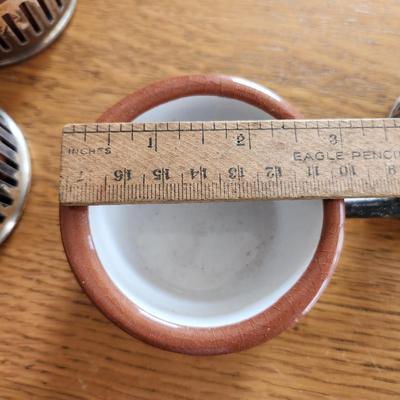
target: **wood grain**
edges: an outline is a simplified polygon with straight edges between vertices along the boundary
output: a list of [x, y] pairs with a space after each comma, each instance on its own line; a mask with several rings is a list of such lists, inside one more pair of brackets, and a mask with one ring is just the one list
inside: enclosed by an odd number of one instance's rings
[[238, 354], [207, 358], [182, 356], [154, 349], [129, 337], [103, 317], [80, 290], [66, 262], [59, 235], [57, 186], [59, 162], [60, 128], [69, 121], [93, 121], [103, 111], [129, 92], [153, 81], [175, 75], [200, 72], [218, 72], [243, 76], [271, 87], [299, 107], [307, 117], [384, 117], [399, 92], [399, 14], [398, 1], [271, 1], [207, 0], [196, 2], [158, 0], [149, 2], [123, 0], [116, 2], [81, 0], [71, 25], [61, 39], [45, 52], [23, 64], [0, 70], [0, 103], [23, 128], [29, 141], [33, 160], [33, 184], [25, 214], [15, 233], [0, 249], [0, 399], [220, 399], [397, 399], [400, 395], [400, 245], [400, 222], [392, 220], [355, 220], [347, 222], [345, 248], [337, 271], [329, 287], [311, 313], [295, 328], [266, 344]]

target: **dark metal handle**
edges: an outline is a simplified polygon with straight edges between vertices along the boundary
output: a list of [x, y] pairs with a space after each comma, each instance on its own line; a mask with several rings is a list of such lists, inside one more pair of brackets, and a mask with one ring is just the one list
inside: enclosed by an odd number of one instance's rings
[[389, 118], [399, 118], [400, 116], [400, 97], [398, 97], [393, 105], [391, 110], [389, 114]]
[[351, 218], [400, 218], [400, 198], [355, 198], [353, 199], [346, 199], [345, 202], [346, 217]]
[[[372, 218], [376, 217], [383, 218], [400, 218], [400, 198], [355, 198], [353, 199], [345, 199], [346, 217], [353, 218]], [[400, 96], [395, 102], [389, 114], [389, 118], [396, 118], [400, 117]]]

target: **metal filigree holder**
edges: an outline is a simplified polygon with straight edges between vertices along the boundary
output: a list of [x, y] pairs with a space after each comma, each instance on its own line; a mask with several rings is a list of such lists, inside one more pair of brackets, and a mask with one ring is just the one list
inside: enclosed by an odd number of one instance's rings
[[10, 235], [17, 223], [22, 213], [28, 191], [30, 186], [31, 176], [31, 165], [28, 147], [22, 132], [15, 123], [4, 111], [0, 109], [0, 244]]
[[76, 6], [77, 0], [32, 0], [28, 1], [10, 0], [0, 0], [0, 66], [10, 65], [21, 61], [36, 54], [51, 44], [63, 31], [71, 18]]

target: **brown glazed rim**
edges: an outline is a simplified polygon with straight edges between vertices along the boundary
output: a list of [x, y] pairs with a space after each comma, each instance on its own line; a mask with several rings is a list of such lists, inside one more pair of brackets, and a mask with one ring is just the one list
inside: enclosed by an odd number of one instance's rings
[[[87, 207], [60, 207], [60, 221], [62, 238], [67, 258], [80, 285], [97, 307], [112, 321], [131, 335], [148, 343], [167, 350], [189, 354], [219, 354], [239, 351], [254, 346], [274, 337], [297, 322], [299, 318], [307, 312], [318, 298], [329, 280], [335, 268], [341, 249], [343, 238], [344, 208], [343, 200], [325, 200], [323, 223], [321, 238], [313, 258], [306, 271], [293, 287], [273, 305], [250, 319], [228, 326], [204, 328], [171, 325], [147, 313], [122, 294], [109, 277], [101, 264], [95, 251], [90, 232]], [[98, 122], [129, 122], [144, 112], [158, 105], [171, 100], [192, 95], [216, 95], [240, 100], [258, 107], [276, 118], [302, 118], [301, 114], [273, 93], [254, 84], [241, 79], [218, 75], [194, 75], [168, 79], [148, 86], [128, 96], [101, 115]]]

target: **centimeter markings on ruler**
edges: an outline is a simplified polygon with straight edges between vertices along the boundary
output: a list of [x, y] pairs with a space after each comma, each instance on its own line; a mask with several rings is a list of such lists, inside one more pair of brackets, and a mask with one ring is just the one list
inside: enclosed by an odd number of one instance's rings
[[400, 196], [400, 120], [391, 118], [379, 119], [272, 120], [248, 121], [71, 124], [63, 127], [60, 188], [60, 203], [67, 205], [157, 203], [198, 201], [325, 198]]

